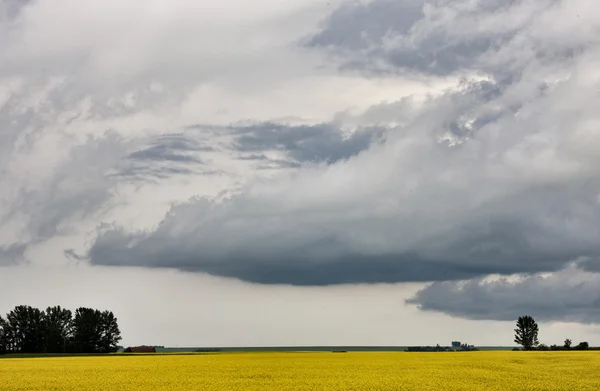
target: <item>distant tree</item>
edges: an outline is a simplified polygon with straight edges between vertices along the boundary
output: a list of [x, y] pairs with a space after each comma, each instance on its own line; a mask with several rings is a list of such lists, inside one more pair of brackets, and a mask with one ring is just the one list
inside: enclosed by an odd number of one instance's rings
[[566, 349], [570, 349], [572, 344], [572, 343], [571, 339], [566, 339], [564, 342], [564, 348]]
[[117, 345], [121, 338], [120, 332], [116, 317], [109, 311], [100, 311], [89, 308], [77, 308], [74, 317], [72, 312], [59, 306], [49, 307], [44, 311], [28, 306], [17, 306], [4, 317], [0, 317], [0, 353], [65, 353], [69, 352], [92, 353], [105, 353], [117, 351]]
[[0, 318], [0, 354], [7, 354], [9, 342], [7, 324], [3, 317], [1, 315]]
[[45, 352], [52, 353], [65, 353], [68, 349], [68, 344], [72, 335], [72, 326], [73, 322], [72, 317], [72, 312], [59, 306], [48, 307], [45, 312], [44, 324], [45, 336]]
[[574, 348], [577, 350], [585, 350], [589, 349], [589, 343], [584, 341], [585, 342], [581, 342]]
[[538, 337], [538, 333], [539, 329], [537, 324], [533, 318], [529, 315], [525, 315], [518, 318], [516, 325], [515, 332], [515, 337], [514, 342], [520, 345], [522, 345], [524, 350], [530, 350], [539, 344]]
[[28, 353], [38, 353], [43, 351], [44, 347], [44, 314], [39, 309], [28, 306], [21, 305], [16, 307], [8, 313], [6, 322], [8, 331], [10, 338], [10, 350], [13, 352]]
[[118, 342], [122, 339], [117, 319], [112, 312], [108, 311], [103, 312], [89, 308], [81, 308], [76, 310], [72, 325], [72, 334], [73, 348], [75, 352], [88, 353], [103, 353], [116, 352], [118, 348]]
[[539, 344], [537, 348], [537, 350], [544, 351], [550, 350], [549, 349], [549, 347], [547, 345], [543, 344]]
[[90, 308], [81, 307], [76, 309], [73, 321], [72, 337], [73, 351], [77, 353], [95, 353], [99, 352], [101, 327], [101, 312]]
[[120, 330], [118, 326], [117, 319], [111, 311], [105, 311], [100, 314], [100, 327], [99, 334], [100, 332], [98, 351], [102, 353], [107, 353], [116, 352], [118, 349], [118, 342], [122, 339], [120, 334]]

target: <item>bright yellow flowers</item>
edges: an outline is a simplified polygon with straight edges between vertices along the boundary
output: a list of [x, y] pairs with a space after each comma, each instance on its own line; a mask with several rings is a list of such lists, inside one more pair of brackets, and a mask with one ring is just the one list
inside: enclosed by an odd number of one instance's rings
[[99, 357], [13, 358], [0, 359], [0, 391], [35, 390], [61, 390], [72, 391], [101, 390], [212, 390], [370, 390], [374, 391], [397, 390], [507, 390], [547, 391], [600, 390], [600, 352], [464, 352], [460, 353], [237, 353], [178, 355], [115, 355]]

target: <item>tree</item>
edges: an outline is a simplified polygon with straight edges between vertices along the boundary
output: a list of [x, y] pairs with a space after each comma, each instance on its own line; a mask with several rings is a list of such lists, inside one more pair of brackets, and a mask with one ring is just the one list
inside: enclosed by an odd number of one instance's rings
[[538, 326], [534, 319], [530, 316], [526, 315], [518, 318], [516, 325], [515, 332], [515, 337], [514, 342], [518, 344], [523, 346], [524, 350], [530, 350], [539, 344], [538, 337]]
[[90, 308], [78, 308], [74, 317], [72, 312], [59, 306], [49, 307], [44, 311], [28, 306], [17, 306], [7, 314], [6, 318], [0, 317], [0, 353], [69, 353], [73, 352], [86, 353], [105, 353], [117, 351], [121, 337], [117, 320], [112, 312], [95, 310]]
[[564, 342], [564, 348], [566, 349], [570, 349], [572, 344], [572, 341], [570, 339], [566, 339]]
[[10, 349], [12, 352], [29, 353], [38, 353], [43, 351], [44, 345], [44, 327], [43, 329], [44, 316], [43, 312], [36, 308], [22, 305], [15, 307], [12, 311], [7, 314], [7, 327], [10, 337]]
[[8, 350], [9, 341], [8, 340], [8, 330], [6, 321], [0, 315], [0, 354], [6, 354]]
[[75, 352], [80, 353], [97, 353], [100, 345], [100, 324], [101, 312], [90, 308], [80, 307], [75, 311], [75, 315], [73, 321], [73, 347]]
[[111, 311], [103, 311], [100, 316], [100, 343], [98, 348], [99, 352], [106, 353], [116, 352], [118, 349], [118, 343], [121, 339], [120, 331], [117, 323], [117, 319]]
[[45, 312], [44, 324], [45, 334], [45, 347], [44, 352], [53, 353], [63, 353], [67, 352], [67, 346], [72, 334], [72, 314], [70, 310], [57, 306], [53, 307], [48, 307]]
[[589, 347], [589, 343], [584, 341], [585, 342], [581, 342], [574, 348], [577, 350], [587, 350]]
[[100, 311], [89, 308], [81, 308], [76, 310], [72, 325], [73, 345], [76, 352], [87, 353], [108, 353], [117, 351], [118, 342], [122, 339], [117, 321], [117, 319], [111, 311]]

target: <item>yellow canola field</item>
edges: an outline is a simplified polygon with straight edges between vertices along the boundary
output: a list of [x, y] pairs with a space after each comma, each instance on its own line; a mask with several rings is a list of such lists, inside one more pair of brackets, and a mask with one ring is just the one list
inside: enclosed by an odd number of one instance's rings
[[397, 390], [531, 390], [583, 390], [600, 391], [600, 352], [475, 352], [453, 353], [398, 353], [237, 353], [182, 355], [118, 355], [99, 357], [13, 358], [0, 359], [0, 391], [35, 390], [186, 390], [370, 390], [374, 391]]

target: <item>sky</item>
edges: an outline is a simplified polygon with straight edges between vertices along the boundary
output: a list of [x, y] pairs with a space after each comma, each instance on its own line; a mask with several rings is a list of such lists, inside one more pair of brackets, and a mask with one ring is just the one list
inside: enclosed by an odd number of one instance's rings
[[171, 346], [448, 345], [453, 339], [477, 345], [513, 345], [513, 325], [520, 315], [530, 315], [540, 322], [540, 343], [561, 344], [567, 338], [600, 346], [600, 10], [593, 0], [425, 0], [201, 0], [86, 0], [0, 0], [0, 314], [17, 305], [87, 307], [113, 310], [119, 321], [124, 345], [147, 344]]

